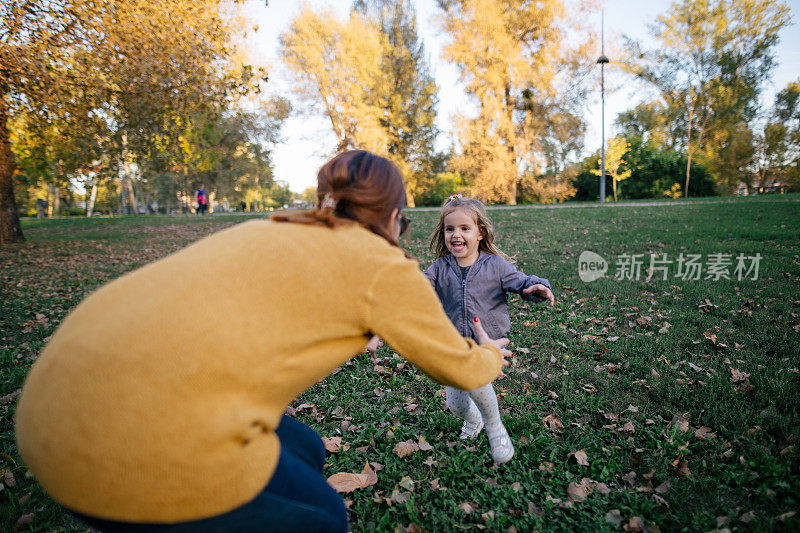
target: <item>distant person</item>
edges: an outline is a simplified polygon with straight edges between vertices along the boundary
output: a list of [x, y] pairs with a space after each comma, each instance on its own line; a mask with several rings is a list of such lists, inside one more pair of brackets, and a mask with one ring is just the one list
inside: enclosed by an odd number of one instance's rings
[[[55, 499], [100, 531], [167, 531], [173, 532], [348, 531], [345, 503], [321, 475], [326, 453], [318, 434], [283, 412], [296, 397], [359, 352], [374, 333], [381, 336], [398, 352], [440, 383], [471, 391], [493, 381], [505, 363], [507, 339], [491, 340], [479, 325], [464, 339], [448, 320], [430, 283], [397, 244], [408, 222], [401, 213], [405, 203], [405, 187], [398, 169], [388, 160], [364, 151], [349, 151], [330, 159], [318, 173], [318, 206], [313, 210], [274, 214], [271, 220], [253, 220], [211, 235], [174, 254], [118, 278], [91, 294], [65, 318], [27, 376], [16, 412], [16, 437], [22, 458], [45, 490]], [[212, 310], [204, 303], [210, 299], [217, 303]]]
[[[459, 194], [446, 200], [440, 212], [439, 222], [431, 237], [430, 246], [437, 258], [425, 272], [435, 289], [449, 318], [462, 336], [475, 338], [472, 322], [474, 317], [481, 316], [489, 337], [507, 337], [511, 327], [507, 299], [508, 293], [517, 293], [524, 299], [536, 302], [547, 300], [554, 306], [554, 297], [548, 280], [519, 272], [496, 245], [493, 226], [482, 203], [478, 200], [464, 197]], [[494, 386], [490, 383], [479, 388], [470, 390], [451, 386], [446, 386], [446, 404], [455, 415], [464, 420], [460, 437], [464, 439], [475, 439], [485, 426], [494, 461], [499, 464], [509, 461], [514, 456], [514, 447], [501, 420]]]
[[204, 187], [205, 186], [201, 184], [199, 188], [195, 192], [195, 201], [197, 205], [197, 210], [199, 214], [204, 215], [208, 208], [208, 199]]

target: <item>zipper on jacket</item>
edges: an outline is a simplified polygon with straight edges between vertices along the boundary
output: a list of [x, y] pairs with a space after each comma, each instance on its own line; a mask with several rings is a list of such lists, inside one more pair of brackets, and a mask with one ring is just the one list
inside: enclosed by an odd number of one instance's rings
[[466, 288], [466, 273], [462, 273], [461, 293], [462, 307], [462, 322], [464, 331], [462, 335], [466, 337], [468, 336], [466, 305], [466, 300], [465, 296]]

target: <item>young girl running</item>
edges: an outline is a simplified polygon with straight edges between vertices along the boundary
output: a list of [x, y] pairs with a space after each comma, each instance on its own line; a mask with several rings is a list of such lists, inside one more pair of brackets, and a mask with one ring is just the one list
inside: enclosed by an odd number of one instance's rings
[[[523, 299], [536, 302], [547, 300], [554, 306], [554, 297], [548, 280], [523, 274], [516, 269], [494, 243], [493, 227], [482, 202], [457, 195], [449, 197], [442, 207], [438, 224], [431, 237], [430, 245], [437, 258], [425, 273], [433, 285], [449, 318], [463, 336], [476, 338], [472, 323], [479, 320], [491, 338], [507, 337], [511, 327], [506, 294], [513, 292], [520, 294]], [[446, 386], [446, 400], [448, 408], [464, 421], [461, 432], [461, 439], [476, 438], [485, 425], [493, 459], [497, 465], [509, 461], [514, 453], [514, 447], [501, 420], [495, 391], [491, 383], [470, 392]]]

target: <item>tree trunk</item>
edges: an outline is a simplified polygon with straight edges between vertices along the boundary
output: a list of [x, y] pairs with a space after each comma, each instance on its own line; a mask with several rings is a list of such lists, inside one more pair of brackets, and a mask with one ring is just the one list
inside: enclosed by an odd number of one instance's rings
[[54, 190], [53, 213], [54, 217], [59, 218], [61, 217], [61, 188], [55, 185]]
[[614, 201], [617, 202], [617, 182], [616, 178], [612, 176], [612, 183], [613, 191]]
[[122, 178], [123, 198], [127, 198], [132, 214], [138, 215], [138, 206], [132, 184], [129, 156], [129, 152], [127, 146], [127, 132], [123, 130], [122, 139], [122, 145], [121, 150], [123, 174]]
[[92, 180], [92, 184], [90, 196], [87, 203], [87, 207], [86, 216], [90, 218], [93, 214], [94, 207], [96, 200], [98, 187], [97, 184], [98, 179], [96, 175]]
[[413, 194], [410, 189], [410, 188], [406, 182], [406, 203], [407, 207], [412, 208], [416, 207], [415, 206], [415, 202]]
[[10, 145], [5, 98], [5, 90], [1, 90], [0, 95], [0, 244], [21, 242], [25, 240], [21, 227], [18, 214], [18, 210], [15, 199], [13, 184], [14, 163]]
[[689, 186], [691, 161], [693, 153], [691, 146], [691, 136], [693, 123], [694, 107], [690, 111], [688, 119], [687, 138], [687, 160], [686, 175], [684, 195], [685, 198], [688, 198]]

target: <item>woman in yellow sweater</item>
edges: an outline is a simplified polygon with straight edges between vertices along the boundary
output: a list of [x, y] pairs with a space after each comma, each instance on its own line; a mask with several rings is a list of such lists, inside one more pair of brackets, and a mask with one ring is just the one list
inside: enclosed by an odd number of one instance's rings
[[481, 332], [480, 344], [460, 336], [443, 312], [437, 296], [416, 264], [396, 244], [407, 222], [400, 213], [405, 203], [404, 185], [396, 167], [387, 160], [363, 151], [350, 151], [333, 158], [318, 172], [318, 208], [244, 223], [201, 240], [180, 251], [123, 276], [97, 290], [74, 309], [57, 330], [28, 375], [17, 410], [16, 435], [22, 457], [45, 490], [59, 502], [102, 531], [347, 531], [347, 518], [343, 502], [321, 475], [325, 455], [318, 435], [298, 421], [282, 416], [287, 404], [359, 351], [374, 333], [440, 383], [471, 391], [492, 381], [501, 370], [508, 340], [491, 340]]

